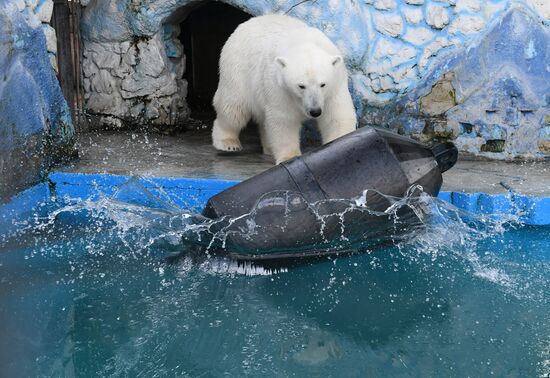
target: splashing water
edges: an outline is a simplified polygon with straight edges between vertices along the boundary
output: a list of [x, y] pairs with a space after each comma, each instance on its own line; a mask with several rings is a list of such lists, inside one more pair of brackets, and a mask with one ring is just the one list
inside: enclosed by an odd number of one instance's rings
[[[280, 192], [266, 194], [251, 213], [232, 219], [210, 220], [176, 205], [158, 187], [157, 196], [133, 179], [121, 186], [113, 196], [78, 202], [63, 198], [49, 204], [45, 212], [19, 225], [17, 233], [0, 236], [0, 365], [7, 376], [79, 375], [86, 376], [247, 375], [400, 376], [547, 376], [550, 371], [550, 305], [547, 292], [550, 275], [550, 229], [522, 226], [516, 219], [466, 213], [445, 202], [421, 194], [420, 188], [412, 188], [406, 199], [391, 198], [368, 190], [352, 201], [335, 200], [308, 204], [296, 193]], [[269, 225], [260, 222], [262, 212], [273, 211], [273, 205], [290, 217], [294, 208], [306, 209], [316, 221], [318, 237], [299, 248], [308, 249], [369, 252], [291, 265], [266, 266], [235, 261], [222, 252], [248, 252], [228, 241], [249, 240], [269, 232]], [[357, 222], [360, 216], [378, 217], [391, 226], [374, 230]], [[368, 202], [381, 197], [389, 204], [385, 212], [370, 210]]]

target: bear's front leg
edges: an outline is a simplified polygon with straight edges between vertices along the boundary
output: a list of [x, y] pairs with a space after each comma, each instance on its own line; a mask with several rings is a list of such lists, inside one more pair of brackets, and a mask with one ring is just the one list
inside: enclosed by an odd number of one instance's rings
[[239, 106], [233, 106], [229, 104], [220, 105], [218, 101], [214, 101], [214, 106], [216, 110], [217, 116], [212, 129], [212, 136], [213, 146], [217, 149], [223, 151], [241, 151], [242, 147], [239, 138], [240, 131], [245, 127], [248, 121], [249, 117]]
[[318, 121], [318, 125], [322, 138], [323, 145], [351, 132], [356, 129], [357, 119], [352, 100], [346, 85], [343, 89], [328, 102], [324, 113]]
[[264, 149], [272, 152], [275, 159], [276, 164], [279, 164], [294, 157], [301, 155], [300, 144], [300, 134], [301, 124], [296, 122], [296, 120], [282, 114], [273, 114], [266, 117], [265, 128], [264, 132], [265, 132]]

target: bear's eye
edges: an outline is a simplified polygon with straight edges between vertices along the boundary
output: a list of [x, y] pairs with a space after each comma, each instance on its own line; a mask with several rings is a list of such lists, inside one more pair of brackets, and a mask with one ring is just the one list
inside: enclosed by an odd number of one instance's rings
[[321, 84], [320, 85], [321, 89], [322, 88], [326, 86], [326, 85], [327, 84], [323, 83]]
[[301, 89], [305, 89], [305, 85], [301, 84], [300, 84], [297, 86]]

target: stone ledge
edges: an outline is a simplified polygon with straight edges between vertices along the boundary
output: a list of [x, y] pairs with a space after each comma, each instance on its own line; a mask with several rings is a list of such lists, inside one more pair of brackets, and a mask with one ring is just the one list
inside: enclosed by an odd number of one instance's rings
[[[189, 132], [171, 136], [167, 135], [134, 133], [127, 132], [106, 132], [90, 133], [79, 136], [80, 159], [71, 165], [60, 169], [61, 172], [91, 174], [113, 174], [127, 176], [135, 175], [150, 177], [190, 177], [201, 179], [242, 180], [259, 173], [273, 166], [271, 160], [261, 153], [258, 136], [252, 133], [245, 133], [243, 140], [244, 152], [235, 154], [225, 154], [217, 152], [211, 145], [209, 132]], [[550, 162], [535, 162], [509, 163], [490, 161], [478, 161], [460, 160], [454, 168], [444, 174], [444, 191], [457, 192], [499, 194], [515, 193], [527, 196], [550, 197]]]

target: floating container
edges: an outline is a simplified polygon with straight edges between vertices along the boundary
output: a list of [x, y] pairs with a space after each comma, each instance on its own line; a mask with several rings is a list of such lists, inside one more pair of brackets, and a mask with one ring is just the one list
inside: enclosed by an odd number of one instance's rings
[[[398, 228], [404, 230], [422, 220], [423, 215], [413, 206], [395, 206], [399, 198], [418, 195], [418, 186], [422, 186], [422, 192], [436, 197], [442, 184], [442, 173], [451, 168], [455, 164], [458, 155], [456, 147], [450, 142], [429, 148], [413, 140], [385, 130], [373, 128], [362, 128], [301, 156], [291, 159], [234, 186], [210, 198], [202, 215], [212, 219], [222, 218], [219, 228], [224, 234], [223, 251], [238, 259], [249, 260], [265, 260], [287, 258], [319, 256], [353, 250], [353, 243], [359, 242], [364, 248], [365, 240], [380, 241], [381, 237]], [[417, 192], [410, 192], [416, 186]]]

